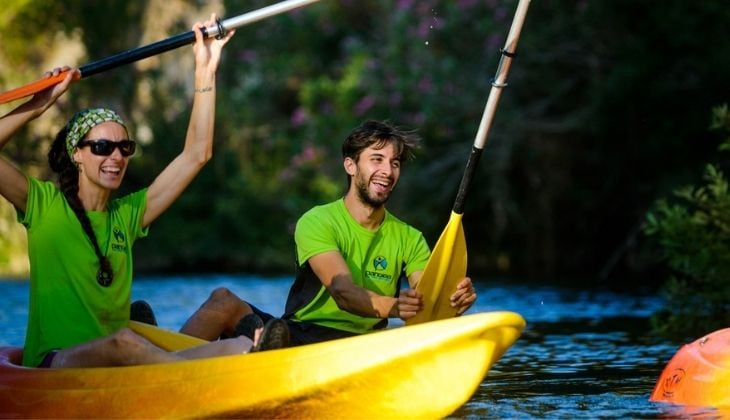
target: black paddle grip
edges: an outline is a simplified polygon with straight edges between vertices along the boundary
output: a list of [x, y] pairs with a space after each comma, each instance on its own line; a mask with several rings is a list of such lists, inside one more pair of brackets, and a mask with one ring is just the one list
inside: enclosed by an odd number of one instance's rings
[[464, 209], [465, 199], [476, 169], [482, 152], [482, 149], [473, 146], [464, 172], [455, 201], [453, 209], [453, 212], [457, 214], [464, 214]]

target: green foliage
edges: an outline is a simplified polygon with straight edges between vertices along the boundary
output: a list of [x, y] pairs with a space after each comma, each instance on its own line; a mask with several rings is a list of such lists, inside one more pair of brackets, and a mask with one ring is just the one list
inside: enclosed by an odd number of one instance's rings
[[21, 277], [27, 274], [29, 262], [25, 256], [27, 243], [26, 238], [26, 233], [24, 227], [16, 222], [16, 211], [8, 201], [0, 200], [0, 274], [3, 276]]
[[[487, 98], [517, 0], [343, 0], [323, 1], [242, 27], [226, 48], [219, 71], [214, 158], [184, 194], [152, 227], [150, 237], [136, 244], [135, 266], [141, 270], [223, 269], [291, 272], [293, 223], [307, 208], [342, 195], [345, 183], [338, 149], [346, 132], [365, 119], [386, 119], [417, 132], [425, 140], [416, 160], [407, 165], [389, 209], [421, 230], [432, 245], [445, 225]], [[704, 110], [725, 100], [730, 87], [730, 43], [716, 41], [730, 37], [728, 0], [664, 0], [659, 8], [654, 0], [540, 0], [531, 3], [504, 93], [466, 204], [464, 223], [469, 250], [470, 274], [479, 277], [494, 274], [551, 279], [591, 279], [623, 242], [656, 196], [686, 182], [715, 149], [707, 146]], [[5, 90], [36, 79], [45, 70], [59, 64], [81, 65], [188, 30], [192, 23], [214, 12], [230, 17], [274, 3], [270, 0], [220, 0], [213, 2], [126, 0], [7, 0], [0, 11], [1, 66], [0, 84]], [[121, 193], [147, 186], [182, 146], [190, 105], [193, 63], [190, 49], [185, 47], [76, 82], [60, 103], [8, 142], [2, 153], [29, 173], [48, 178], [44, 157], [53, 134], [79, 106], [104, 105], [118, 109], [132, 125], [132, 135], [142, 143], [128, 170]], [[633, 284], [630, 274], [617, 262], [611, 280]]]
[[[730, 196], [727, 178], [718, 165], [708, 164], [705, 169], [703, 185], [682, 187], [675, 191], [676, 200], [660, 199], [647, 217], [644, 232], [655, 240], [661, 251], [661, 257], [671, 269], [672, 274], [663, 289], [667, 305], [652, 318], [654, 328], [658, 333], [677, 338], [696, 337], [716, 329], [730, 325]], [[730, 131], [730, 113], [725, 105], [713, 109], [713, 121], [710, 128]], [[722, 151], [730, 150], [730, 136], [718, 148]]]

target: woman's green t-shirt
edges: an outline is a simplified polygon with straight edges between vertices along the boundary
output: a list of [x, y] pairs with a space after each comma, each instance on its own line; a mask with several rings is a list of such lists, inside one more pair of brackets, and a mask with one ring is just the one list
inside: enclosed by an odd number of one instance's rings
[[140, 227], [146, 204], [146, 189], [111, 201], [104, 212], [86, 211], [102, 251], [110, 261], [114, 275], [111, 285], [107, 288], [99, 285], [96, 279], [99, 263], [91, 241], [84, 232], [80, 222], [60, 190], [52, 183], [29, 178], [26, 212], [18, 212], [18, 219], [27, 228], [30, 265], [30, 287], [29, 316], [22, 362], [26, 366], [38, 366], [49, 351], [65, 348], [113, 333], [128, 325], [133, 271], [132, 246], [137, 239], [147, 235], [149, 229]]

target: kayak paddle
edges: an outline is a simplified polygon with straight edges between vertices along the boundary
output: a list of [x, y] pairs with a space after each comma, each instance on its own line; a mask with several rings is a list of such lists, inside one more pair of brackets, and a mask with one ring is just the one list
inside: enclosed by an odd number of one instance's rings
[[506, 80], [512, 59], [515, 55], [517, 43], [527, 11], [530, 0], [520, 0], [511, 27], [505, 46], [501, 51], [501, 57], [480, 124], [457, 194], [449, 221], [433, 249], [431, 256], [415, 289], [423, 294], [424, 308], [412, 318], [406, 321], [406, 326], [455, 316], [457, 309], [450, 306], [450, 298], [460, 280], [466, 276], [467, 260], [466, 243], [462, 223], [466, 195], [490, 129], [502, 89], [507, 85]]
[[[195, 33], [191, 30], [154, 43], [125, 51], [100, 60], [89, 63], [80, 67], [80, 78], [86, 77], [180, 47], [195, 42]], [[228, 31], [299, 7], [313, 3], [320, 0], [287, 0], [218, 22], [215, 26], [208, 27], [203, 30], [205, 38], [222, 35]], [[10, 102], [39, 92], [64, 80], [67, 73], [62, 71], [59, 75], [38, 80], [15, 89], [0, 94], [0, 104]]]

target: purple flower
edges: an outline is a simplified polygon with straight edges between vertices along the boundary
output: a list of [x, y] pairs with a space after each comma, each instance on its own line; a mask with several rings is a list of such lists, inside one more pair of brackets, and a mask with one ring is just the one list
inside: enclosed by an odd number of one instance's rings
[[318, 149], [310, 142], [308, 141], [304, 143], [302, 150], [291, 158], [288, 166], [279, 173], [279, 179], [283, 181], [288, 181], [294, 178], [299, 170], [303, 167], [315, 164], [320, 156]]
[[433, 86], [434, 88], [432, 81], [430, 77], [424, 77], [419, 80], [417, 87], [418, 87], [418, 91], [422, 93], [431, 93], [433, 90]]
[[361, 98], [355, 106], [353, 111], [356, 116], [361, 116], [374, 106], [375, 102], [375, 98], [371, 95], [368, 95], [362, 98]]
[[306, 111], [302, 107], [298, 107], [292, 114], [290, 118], [292, 125], [296, 126], [300, 126], [306, 122], [309, 118], [309, 116]]
[[405, 10], [411, 8], [413, 4], [414, 0], [398, 0], [396, 5], [399, 10]]
[[258, 58], [258, 54], [255, 50], [251, 49], [244, 49], [246, 50], [242, 50], [239, 54], [239, 59], [245, 62], [250, 63], [256, 61]]
[[503, 35], [494, 33], [488, 37], [485, 47], [488, 52], [492, 52], [497, 51], [502, 47], [501, 43], [504, 42]]
[[458, 0], [457, 2], [457, 6], [462, 9], [474, 7], [478, 2], [478, 0]]
[[499, 7], [495, 10], [494, 17], [495, 21], [500, 22], [505, 21], [505, 20], [508, 16], [508, 10], [504, 7]]

